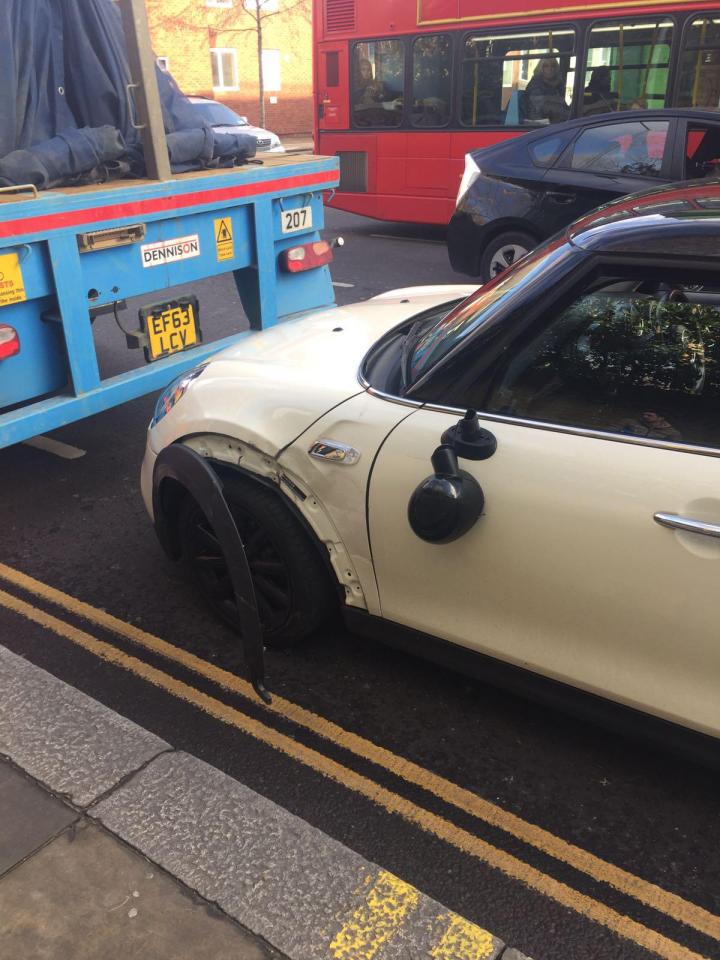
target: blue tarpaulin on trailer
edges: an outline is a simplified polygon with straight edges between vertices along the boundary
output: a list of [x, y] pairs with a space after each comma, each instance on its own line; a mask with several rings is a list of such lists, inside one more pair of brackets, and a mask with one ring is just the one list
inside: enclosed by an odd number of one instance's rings
[[[100, 180], [126, 174], [140, 176], [145, 174], [142, 146], [127, 88], [130, 78], [120, 13], [112, 0], [2, 0], [0, 7], [0, 186], [33, 183], [40, 188], [84, 181]], [[225, 165], [254, 156], [256, 139], [247, 135], [217, 135], [178, 88], [169, 74], [156, 70], [171, 163], [174, 172]]]

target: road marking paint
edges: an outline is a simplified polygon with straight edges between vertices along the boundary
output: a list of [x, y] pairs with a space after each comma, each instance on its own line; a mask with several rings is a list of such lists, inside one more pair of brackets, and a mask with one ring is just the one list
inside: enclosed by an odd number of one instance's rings
[[366, 885], [371, 884], [364, 903], [360, 905], [343, 925], [329, 945], [331, 955], [338, 960], [373, 960], [382, 946], [400, 930], [407, 916], [418, 904], [419, 892], [413, 887], [386, 871], [380, 871], [373, 884], [373, 876], [366, 877]]
[[430, 955], [434, 960], [452, 960], [456, 957], [462, 957], [466, 960], [485, 960], [492, 955], [494, 948], [493, 938], [491, 934], [456, 914], [448, 914], [444, 919], [448, 922], [448, 926], [439, 943], [431, 950]]
[[38, 449], [68, 460], [78, 459], [86, 455], [86, 451], [82, 449], [43, 435], [40, 435], [23, 441], [24, 445]]
[[689, 901], [604, 860], [511, 813], [442, 777], [316, 714], [275, 694], [269, 708], [261, 703], [247, 681], [200, 658], [86, 603], [1, 563], [0, 577], [181, 666], [262, 707], [383, 768], [394, 775], [435, 795], [440, 799], [517, 838], [556, 859], [680, 922], [720, 941], [720, 917]]
[[333, 287], [344, 288], [354, 288], [356, 284], [352, 283], [342, 282], [336, 281], [332, 282]]
[[199, 709], [216, 719], [235, 728], [308, 767], [465, 853], [478, 859], [549, 898], [667, 960], [708, 960], [695, 952], [557, 880], [441, 817], [396, 794], [364, 776], [228, 705], [89, 634], [0, 589], [0, 605], [58, 634], [109, 663], [120, 667]]
[[370, 238], [386, 239], [429, 244], [446, 245], [446, 241], [444, 240], [427, 239], [423, 238], [408, 237], [396, 235], [376, 234], [369, 234]]

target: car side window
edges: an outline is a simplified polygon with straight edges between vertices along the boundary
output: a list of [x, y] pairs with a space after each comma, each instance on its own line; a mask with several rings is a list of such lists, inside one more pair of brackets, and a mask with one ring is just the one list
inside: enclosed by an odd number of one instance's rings
[[495, 380], [484, 408], [489, 412], [530, 420], [659, 440], [720, 448], [720, 296], [677, 281], [657, 286], [654, 293], [644, 293], [641, 281], [612, 286], [579, 297], [520, 351]]
[[720, 175], [720, 125], [709, 123], [693, 123], [688, 125], [685, 144], [684, 179], [710, 178], [715, 179]]
[[635, 120], [595, 126], [583, 131], [575, 141], [569, 163], [572, 169], [584, 172], [656, 177], [661, 176], [664, 156], [668, 140], [669, 123], [665, 121], [645, 121]]

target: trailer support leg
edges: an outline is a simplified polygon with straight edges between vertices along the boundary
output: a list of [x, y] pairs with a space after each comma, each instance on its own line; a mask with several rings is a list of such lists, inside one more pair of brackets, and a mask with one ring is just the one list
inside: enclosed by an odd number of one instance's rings
[[91, 323], [87, 293], [81, 286], [82, 271], [76, 236], [70, 234], [50, 235], [47, 241], [58, 304], [58, 315], [50, 318], [61, 322], [65, 341], [73, 391], [77, 397], [98, 387], [100, 380], [99, 370]]

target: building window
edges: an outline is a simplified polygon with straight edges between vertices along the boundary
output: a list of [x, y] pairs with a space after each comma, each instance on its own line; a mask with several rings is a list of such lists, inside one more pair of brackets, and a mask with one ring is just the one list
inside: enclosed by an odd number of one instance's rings
[[281, 71], [280, 50], [266, 49], [262, 51], [262, 67], [263, 83], [265, 91], [281, 91]]
[[237, 72], [237, 58], [235, 49], [215, 48], [210, 51], [211, 56], [213, 87], [216, 89], [237, 89], [238, 85]]
[[159, 56], [155, 58], [158, 67], [165, 72], [169, 72], [169, 58], [166, 56]]

